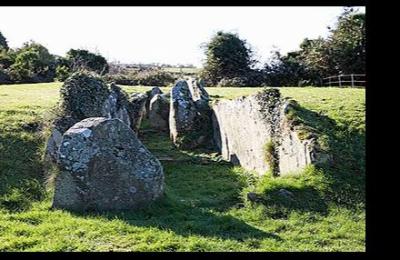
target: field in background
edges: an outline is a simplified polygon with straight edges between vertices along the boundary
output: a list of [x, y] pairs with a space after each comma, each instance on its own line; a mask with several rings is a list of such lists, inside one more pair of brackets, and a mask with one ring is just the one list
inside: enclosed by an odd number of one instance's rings
[[[42, 134], [41, 123], [46, 120], [49, 109], [56, 104], [61, 83], [0, 86], [0, 251], [225, 251], [365, 251], [365, 89], [321, 88], [281, 88], [282, 95], [298, 100], [302, 108], [302, 119], [320, 132], [330, 145], [336, 163], [321, 172], [309, 168], [302, 177], [272, 178], [267, 175], [259, 184], [255, 184], [254, 178], [242, 169], [220, 161], [217, 155], [208, 151], [182, 151], [175, 149], [169, 140], [167, 133], [156, 133], [146, 130], [148, 123], [144, 122], [140, 139], [157, 157], [167, 156], [174, 160], [163, 162], [167, 187], [165, 199], [147, 209], [137, 212], [97, 214], [77, 214], [59, 210], [50, 210], [52, 189], [45, 184], [46, 174], [42, 170], [41, 157], [43, 153], [46, 136]], [[246, 192], [255, 190], [266, 193], [281, 188], [298, 191], [298, 196], [305, 198], [295, 205], [274, 202], [267, 205], [251, 205], [245, 199]], [[207, 88], [212, 99], [233, 98], [258, 92], [261, 88]], [[127, 92], [145, 92], [152, 87], [124, 87]]]

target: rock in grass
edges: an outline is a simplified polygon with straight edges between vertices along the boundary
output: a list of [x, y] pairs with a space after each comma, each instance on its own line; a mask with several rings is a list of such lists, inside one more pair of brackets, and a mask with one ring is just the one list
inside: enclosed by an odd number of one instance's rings
[[98, 210], [98, 211], [132, 209], [148, 203], [157, 199], [164, 193], [164, 178], [163, 169], [160, 163], [137, 138], [133, 131], [119, 119], [109, 119], [102, 117], [95, 117], [83, 120], [73, 126], [63, 135], [59, 152], [59, 172], [56, 177], [53, 207], [77, 211]]
[[154, 128], [158, 130], [167, 131], [169, 128], [169, 118], [170, 106], [169, 99], [164, 96], [164, 95], [157, 94], [151, 99], [150, 103], [148, 115], [149, 117], [149, 122], [152, 128]]

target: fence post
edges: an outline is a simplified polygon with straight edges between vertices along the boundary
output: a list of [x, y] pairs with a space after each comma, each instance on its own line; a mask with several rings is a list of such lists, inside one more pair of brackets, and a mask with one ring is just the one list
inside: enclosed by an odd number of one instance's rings
[[331, 77], [329, 77], [329, 87], [331, 87]]
[[342, 87], [341, 80], [341, 75], [339, 75], [338, 78], [339, 83], [339, 87]]
[[351, 82], [353, 89], [354, 87], [354, 74], [351, 74]]

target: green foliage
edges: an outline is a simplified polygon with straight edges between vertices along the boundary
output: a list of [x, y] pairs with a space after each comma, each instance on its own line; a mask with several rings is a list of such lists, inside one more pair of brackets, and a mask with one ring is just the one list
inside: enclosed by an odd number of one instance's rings
[[14, 62], [15, 60], [15, 52], [11, 49], [0, 49], [0, 68], [8, 69]]
[[278, 161], [276, 148], [276, 144], [271, 140], [266, 143], [265, 143], [263, 148], [264, 150], [264, 158], [266, 162], [270, 168], [271, 171], [274, 175], [279, 170], [278, 167]]
[[56, 68], [56, 78], [57, 80], [62, 82], [66, 80], [69, 77], [70, 73], [69, 68], [67, 66], [63, 65], [58, 65]]
[[110, 92], [108, 87], [100, 77], [81, 72], [76, 72], [64, 82], [60, 90], [60, 96], [62, 101], [61, 106], [67, 115], [71, 115], [76, 118], [81, 120], [88, 117], [98, 116], [103, 111], [99, 111]]
[[5, 38], [1, 32], [0, 30], [0, 50], [5, 49], [7, 50], [9, 48], [8, 45], [6, 38]]
[[109, 69], [109, 66], [105, 58], [99, 54], [92, 53], [86, 50], [79, 49], [75, 50], [76, 49], [72, 49], [67, 52], [66, 57], [70, 65], [70, 69], [75, 72], [76, 71], [83, 69], [87, 70], [92, 71], [98, 74], [103, 75], [107, 73]]
[[361, 13], [357, 13], [352, 9], [345, 8], [343, 12], [338, 18], [335, 28], [330, 29], [330, 34], [327, 39], [320, 38], [314, 39], [304, 39], [300, 46], [300, 50], [289, 53], [283, 56], [277, 51], [269, 64], [265, 64], [264, 71], [266, 75], [266, 85], [279, 86], [298, 85], [302, 86], [309, 85], [321, 85], [322, 78], [334, 75], [343, 74], [365, 74], [366, 70], [365, 60], [366, 50], [366, 46], [365, 41], [366, 37], [365, 22], [365, 14]]
[[202, 72], [202, 76], [213, 85], [217, 85], [219, 81], [225, 78], [230, 79], [244, 77], [251, 71], [251, 67], [254, 63], [251, 56], [252, 52], [245, 40], [240, 39], [238, 35], [236, 34], [219, 31], [205, 46], [206, 62]]
[[336, 27], [331, 31], [331, 35], [328, 40], [329, 44], [330, 52], [329, 58], [331, 58], [339, 73], [347, 74], [352, 73], [365, 73], [366, 69], [365, 57], [366, 53], [366, 33], [365, 14], [361, 13], [356, 13], [351, 9], [345, 9], [338, 20]]
[[55, 71], [55, 60], [54, 58], [43, 45], [33, 42], [26, 42], [22, 48], [16, 50], [15, 57], [15, 61], [10, 67], [10, 74], [12, 79], [18, 82], [48, 82], [53, 80]]

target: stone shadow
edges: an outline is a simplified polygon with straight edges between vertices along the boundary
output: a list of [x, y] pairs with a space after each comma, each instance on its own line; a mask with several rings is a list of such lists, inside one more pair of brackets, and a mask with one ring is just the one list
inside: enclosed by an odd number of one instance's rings
[[316, 133], [322, 141], [325, 151], [331, 156], [331, 160], [316, 166], [322, 170], [329, 181], [329, 190], [331, 191], [326, 197], [341, 204], [351, 209], [355, 205], [365, 203], [365, 169], [366, 165], [365, 156], [365, 131], [352, 128], [345, 124], [339, 124], [331, 118], [322, 114], [307, 109], [299, 105], [294, 107], [297, 118], [300, 122], [307, 126], [306, 131]]

